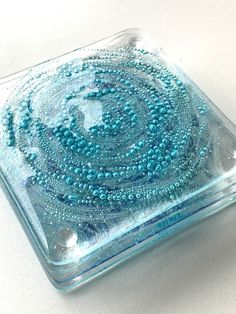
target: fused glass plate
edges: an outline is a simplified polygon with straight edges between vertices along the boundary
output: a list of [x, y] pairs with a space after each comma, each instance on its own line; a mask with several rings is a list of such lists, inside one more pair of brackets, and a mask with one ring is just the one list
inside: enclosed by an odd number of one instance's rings
[[235, 127], [181, 70], [169, 62], [163, 53], [139, 30], [129, 29], [91, 45], [74, 51], [2, 79], [0, 83], [0, 170], [1, 184], [28, 236], [49, 278], [57, 288], [65, 290], [73, 289], [136, 253], [235, 201], [236, 165], [236, 135]]

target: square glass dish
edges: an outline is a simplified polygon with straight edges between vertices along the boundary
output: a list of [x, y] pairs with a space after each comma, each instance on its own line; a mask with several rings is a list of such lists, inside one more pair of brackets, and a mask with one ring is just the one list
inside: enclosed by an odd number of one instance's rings
[[236, 165], [236, 130], [234, 125], [219, 111], [199, 88], [176, 66], [170, 63], [161, 50], [156, 48], [149, 38], [137, 29], [128, 29], [115, 35], [0, 80], [0, 172], [1, 184], [51, 282], [58, 288], [66, 291], [75, 288], [122, 261], [193, 223], [221, 209], [235, 201]]

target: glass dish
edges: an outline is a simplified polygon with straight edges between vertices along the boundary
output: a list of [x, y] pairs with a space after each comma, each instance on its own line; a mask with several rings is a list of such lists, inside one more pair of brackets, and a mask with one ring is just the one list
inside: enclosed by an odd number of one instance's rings
[[221, 209], [235, 201], [236, 165], [236, 135], [235, 127], [191, 80], [158, 49], [147, 36], [137, 29], [129, 29], [103, 40], [4, 78], [0, 79], [0, 169], [1, 185], [4, 190], [49, 278], [56, 288], [67, 291], [77, 287], [131, 256]]

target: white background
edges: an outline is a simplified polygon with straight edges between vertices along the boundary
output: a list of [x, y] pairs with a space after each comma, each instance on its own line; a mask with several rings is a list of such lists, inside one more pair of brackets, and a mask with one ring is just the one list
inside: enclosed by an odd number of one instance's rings
[[[0, 314], [23, 314], [64, 314], [77, 313], [81, 314], [166, 313], [180, 314], [203, 313], [236, 313], [236, 206], [232, 206], [213, 217], [171, 240], [161, 247], [156, 247], [129, 261], [98, 279], [69, 295], [63, 295], [55, 290], [48, 281], [14, 214], [1, 191], [0, 193]], [[6, 75], [50, 58], [64, 53], [129, 27], [140, 27], [149, 33], [158, 45], [163, 47], [167, 52], [204, 91], [226, 115], [236, 123], [236, 0], [218, 0], [119, 0], [35, 1], [7, 1], [0, 1], [0, 76]]]

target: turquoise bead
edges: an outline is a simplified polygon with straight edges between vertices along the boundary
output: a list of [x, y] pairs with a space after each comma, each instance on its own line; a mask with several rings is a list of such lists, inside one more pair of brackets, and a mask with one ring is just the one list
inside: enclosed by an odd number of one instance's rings
[[32, 184], [47, 201], [46, 207], [53, 217], [58, 215], [66, 221], [67, 217], [89, 221], [93, 219], [93, 214], [104, 216], [109, 215], [119, 218], [118, 213], [135, 211], [154, 204], [161, 199], [165, 202], [173, 199], [181, 191], [188, 188], [189, 180], [199, 172], [207, 158], [209, 147], [209, 130], [206, 122], [208, 111], [205, 101], [194, 95], [183, 79], [154, 55], [144, 50], [123, 47], [111, 51], [101, 50], [98, 57], [97, 52], [83, 60], [75, 58], [64, 64], [59, 64], [50, 71], [43, 71], [25, 80], [23, 85], [18, 88], [14, 100], [10, 102], [2, 118], [3, 136], [6, 149], [15, 150], [24, 157], [24, 162], [32, 176]]

